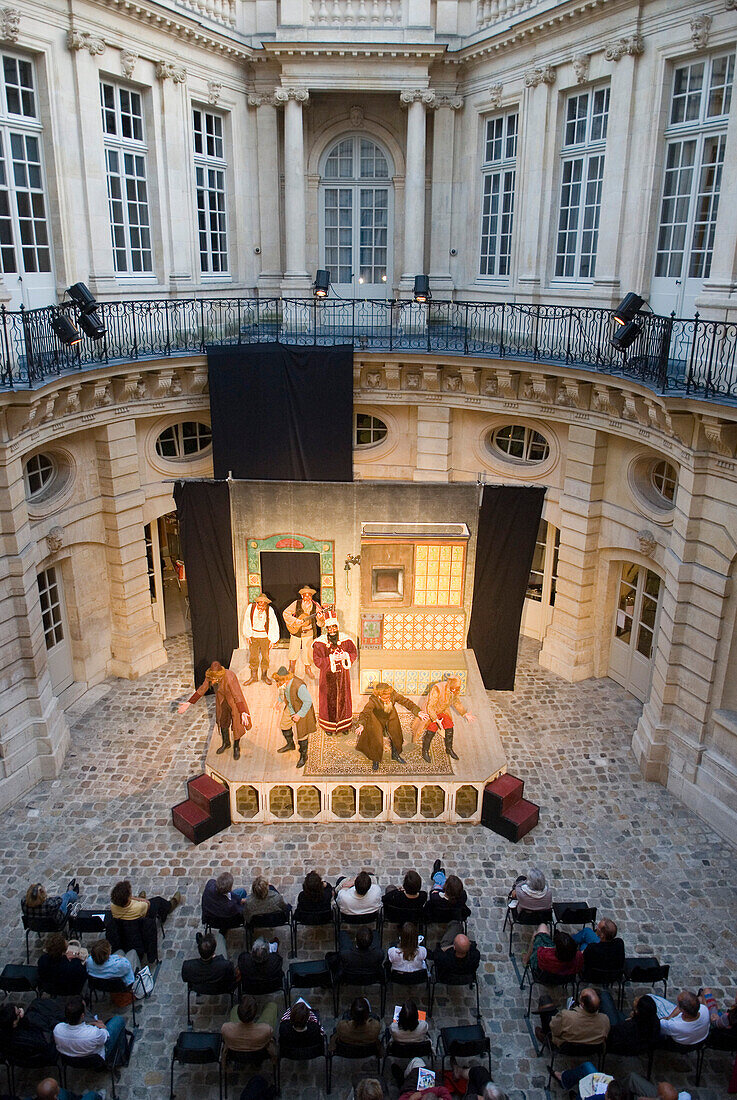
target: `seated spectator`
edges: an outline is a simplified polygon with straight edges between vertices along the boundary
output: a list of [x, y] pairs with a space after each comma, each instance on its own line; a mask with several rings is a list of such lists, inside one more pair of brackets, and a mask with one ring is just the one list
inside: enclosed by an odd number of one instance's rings
[[300, 1047], [309, 1047], [319, 1042], [324, 1033], [317, 1016], [306, 1002], [300, 998], [282, 1017], [279, 1027], [279, 1045], [284, 1044], [291, 1048]]
[[462, 924], [458, 921], [451, 921], [440, 944], [436, 948], [433, 955], [435, 976], [441, 982], [467, 975], [470, 982], [478, 968], [480, 961], [480, 954], [475, 943], [468, 938], [462, 931]]
[[453, 1091], [465, 1096], [465, 1100], [508, 1100], [506, 1094], [497, 1086], [493, 1082], [485, 1065], [463, 1065], [469, 1059], [463, 1058], [458, 1059], [452, 1058], [450, 1071], [454, 1087]]
[[560, 1072], [555, 1070], [554, 1076], [564, 1089], [573, 1090], [584, 1100], [598, 1096], [603, 1097], [607, 1100], [627, 1100], [627, 1094], [624, 1084], [618, 1082], [610, 1075], [598, 1070], [593, 1063], [587, 1061], [571, 1069]]
[[420, 1042], [428, 1037], [428, 1024], [426, 1019], [420, 1020], [417, 1004], [412, 1000], [408, 1000], [402, 1005], [396, 1021], [392, 1020], [390, 1027], [390, 1032], [392, 1039], [400, 1043], [411, 1043]]
[[419, 1070], [426, 1068], [422, 1058], [415, 1058], [410, 1061], [403, 1073], [398, 1066], [392, 1066], [392, 1073], [400, 1089], [399, 1100], [452, 1100], [452, 1093], [442, 1084], [436, 1084], [430, 1087], [418, 1088], [419, 1082]]
[[237, 981], [237, 976], [231, 961], [216, 953], [217, 943], [211, 932], [203, 935], [198, 933], [197, 943], [199, 958], [186, 960], [182, 963], [181, 976], [183, 981], [195, 988], [198, 992], [215, 994], [232, 991]]
[[661, 1081], [656, 1084], [634, 1072], [626, 1076], [622, 1082], [624, 1100], [644, 1100], [656, 1097], [660, 1100], [691, 1100], [691, 1094], [686, 1091], [679, 1091], [676, 1087], [665, 1081]]
[[421, 889], [421, 877], [415, 870], [406, 871], [401, 887], [391, 886], [386, 889], [383, 898], [383, 902], [395, 908], [405, 908], [413, 911], [423, 907], [427, 901], [427, 892]]
[[131, 881], [125, 880], [116, 883], [111, 892], [111, 911], [113, 919], [125, 921], [132, 921], [147, 917], [151, 917], [160, 921], [162, 926], [170, 914], [182, 901], [180, 891], [176, 891], [169, 901], [157, 895], [148, 900], [142, 892], [139, 896], [133, 896]]
[[610, 1029], [610, 1020], [600, 1009], [600, 997], [592, 988], [584, 988], [571, 1006], [556, 1013], [544, 1011], [541, 1014], [541, 1025], [535, 1027], [535, 1034], [539, 1041], [546, 1043], [549, 1038], [557, 1048], [566, 1042], [595, 1045], [600, 1044], [606, 1039]]
[[697, 995], [691, 991], [683, 990], [679, 994], [675, 1003], [664, 998], [653, 994], [652, 998], [656, 1004], [659, 1018], [661, 1036], [669, 1038], [682, 1045], [689, 1046], [700, 1042], [708, 1036], [710, 1025], [710, 1014], [706, 1005], [701, 1003]]
[[271, 1083], [261, 1074], [255, 1074], [248, 1082], [242, 1091], [239, 1100], [276, 1100], [277, 1094], [275, 1085]]
[[298, 896], [297, 903], [297, 909], [306, 914], [329, 912], [334, 894], [334, 890], [330, 883], [322, 879], [318, 872], [312, 870], [306, 876], [303, 883], [303, 887]]
[[125, 1021], [123, 1016], [113, 1016], [105, 1023], [95, 1018], [88, 1023], [85, 1019], [85, 1002], [80, 995], [68, 999], [65, 1006], [65, 1020], [54, 1027], [53, 1036], [56, 1047], [60, 1054], [76, 1058], [97, 1055], [105, 1060], [111, 1056], [119, 1042], [124, 1037]]
[[[381, 973], [384, 960], [384, 951], [379, 945], [379, 939], [372, 929], [366, 926], [360, 926], [357, 930], [354, 942], [349, 933], [341, 932], [341, 947], [338, 957], [339, 969], [341, 974], [362, 975], [365, 980], [375, 980]], [[334, 953], [331, 952], [325, 957], [330, 964], [334, 961]]]
[[[251, 952], [242, 952], [238, 959], [238, 967], [242, 983], [247, 984], [252, 981], [263, 982], [271, 982], [281, 979], [283, 972], [283, 958], [278, 950], [280, 940], [274, 939], [270, 943], [260, 937], [254, 941]], [[270, 950], [273, 943], [275, 950]]]
[[245, 916], [247, 921], [266, 915], [287, 911], [289, 907], [282, 895], [261, 876], [257, 876], [253, 881], [250, 895], [245, 898], [244, 904]]
[[552, 938], [548, 924], [541, 924], [534, 935], [528, 951], [524, 958], [525, 966], [531, 961], [531, 971], [535, 981], [544, 983], [546, 976], [564, 977], [579, 974], [584, 967], [584, 956], [571, 935], [557, 928]]
[[113, 954], [110, 943], [105, 939], [100, 939], [91, 945], [89, 955], [85, 963], [87, 973], [94, 978], [109, 980], [118, 979], [122, 980], [126, 986], [131, 986], [135, 979], [133, 968], [129, 960], [122, 954]]
[[519, 911], [532, 912], [543, 910], [548, 910], [552, 908], [552, 891], [547, 885], [543, 872], [537, 868], [532, 868], [529, 873], [518, 877], [509, 895], [510, 902], [516, 902], [515, 908]]
[[348, 1012], [338, 1021], [330, 1042], [330, 1049], [334, 1050], [337, 1041], [348, 1044], [359, 1045], [378, 1043], [381, 1030], [381, 1021], [372, 1015], [369, 1001], [364, 997], [360, 997], [353, 1000]]
[[111, 912], [106, 912], [104, 922], [104, 935], [110, 944], [113, 952], [121, 951], [126, 954], [132, 951], [137, 953], [141, 966], [146, 960], [152, 969], [158, 962], [158, 933], [157, 922], [153, 917], [147, 916], [135, 920], [114, 918]]
[[87, 974], [84, 965], [78, 958], [67, 956], [68, 942], [63, 933], [55, 932], [48, 935], [44, 942], [44, 951], [38, 959], [38, 973], [40, 988], [53, 996], [71, 996], [80, 993], [85, 983]]
[[55, 1078], [46, 1078], [37, 1085], [33, 1100], [105, 1100], [106, 1094], [104, 1090], [99, 1091], [91, 1090], [86, 1091], [81, 1097], [60, 1086]]
[[737, 997], [732, 1005], [725, 1010], [719, 1010], [716, 1000], [711, 989], [703, 987], [698, 994], [700, 1002], [705, 1005], [709, 1011], [710, 1025], [711, 1030], [724, 1030], [737, 1029]]
[[24, 917], [29, 918], [54, 921], [59, 928], [65, 923], [69, 905], [77, 901], [79, 897], [79, 885], [75, 878], [69, 882], [66, 890], [62, 895], [49, 896], [42, 884], [38, 883], [30, 885], [26, 892], [25, 898], [21, 900], [21, 908]]
[[427, 949], [419, 943], [418, 930], [416, 925], [406, 922], [402, 927], [398, 946], [389, 948], [387, 955], [392, 970], [399, 972], [412, 972], [426, 969]]
[[615, 922], [608, 918], [604, 918], [598, 921], [595, 931], [588, 927], [583, 928], [579, 931], [573, 934], [573, 938], [585, 955], [585, 969], [590, 970], [614, 971], [623, 969], [625, 960], [625, 950], [623, 940], [617, 936], [618, 929]]
[[369, 1078], [362, 1081], [357, 1084], [354, 1091], [354, 1100], [384, 1100], [385, 1096], [384, 1088], [380, 1080], [373, 1078]]
[[261, 1051], [272, 1060], [276, 1060], [276, 1046], [274, 1040], [274, 1033], [278, 1016], [277, 1005], [271, 1001], [266, 1004], [259, 1016], [256, 1000], [251, 996], [245, 995], [231, 1012], [229, 1021], [222, 1024], [221, 1031], [225, 1049], [253, 1053]]
[[627, 1017], [617, 1008], [609, 990], [605, 989], [600, 992], [601, 1010], [608, 1016], [611, 1026], [607, 1041], [607, 1051], [616, 1054], [638, 1054], [648, 1049], [657, 1039], [660, 1033], [660, 1023], [655, 1002], [651, 995], [642, 995], [635, 999], [631, 1014]]
[[[0, 1056], [24, 1058], [33, 1057], [48, 1057], [50, 1063], [56, 1062], [56, 1048], [51, 1038], [50, 1032], [58, 1021], [59, 1014], [57, 1001], [32, 1001], [25, 1012], [22, 1007], [9, 1003], [0, 1004]], [[44, 1015], [37, 1015], [35, 1006], [51, 1007], [56, 1019], [51, 1021]]]
[[243, 888], [234, 888], [234, 880], [231, 872], [223, 872], [218, 877], [208, 880], [203, 891], [201, 902], [202, 922], [222, 930], [238, 927], [243, 924], [243, 914], [247, 890]]
[[457, 875], [446, 876], [440, 860], [435, 860], [432, 873], [432, 885], [426, 907], [426, 915], [429, 920], [438, 921], [465, 919], [470, 915], [470, 910], [467, 905], [467, 896], [461, 880]]
[[341, 913], [351, 916], [366, 915], [377, 913], [381, 906], [382, 897], [380, 887], [376, 884], [372, 884], [371, 877], [367, 871], [360, 871], [354, 879], [344, 880], [337, 886], [336, 903]]

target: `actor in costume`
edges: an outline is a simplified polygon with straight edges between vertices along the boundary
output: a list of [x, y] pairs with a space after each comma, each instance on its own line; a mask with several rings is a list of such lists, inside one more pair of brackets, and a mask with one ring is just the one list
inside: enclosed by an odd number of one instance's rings
[[312, 660], [319, 672], [318, 722], [326, 734], [347, 733], [352, 725], [352, 700], [350, 678], [350, 669], [358, 654], [354, 643], [347, 636], [339, 634], [338, 621], [333, 612], [329, 610], [325, 612], [324, 623], [326, 633], [314, 642], [312, 650]]
[[293, 673], [296, 669], [296, 662], [301, 652], [304, 660], [305, 674], [315, 679], [312, 668], [311, 653], [312, 642], [318, 637], [318, 629], [324, 626], [324, 613], [322, 607], [312, 599], [316, 591], [307, 584], [299, 589], [299, 598], [285, 608], [283, 614], [284, 621], [290, 634], [289, 655], [289, 668]]
[[360, 734], [355, 747], [371, 760], [374, 772], [378, 770], [384, 751], [384, 736], [388, 736], [391, 747], [391, 758], [401, 763], [406, 763], [401, 754], [403, 739], [400, 719], [396, 709], [397, 705], [401, 706], [412, 713], [418, 721], [413, 724], [413, 729], [420, 729], [420, 719], [427, 719], [428, 715], [420, 711], [419, 707], [409, 699], [399, 694], [388, 684], [381, 682], [375, 685], [367, 702], [359, 717], [357, 729]]
[[245, 686], [249, 686], [258, 680], [259, 661], [261, 665], [261, 679], [267, 684], [273, 683], [268, 674], [270, 650], [279, 640], [279, 627], [276, 615], [270, 607], [271, 600], [261, 591], [254, 602], [248, 604], [243, 618], [242, 633], [249, 643], [249, 655], [250, 677]]
[[240, 757], [239, 741], [252, 726], [251, 716], [241, 686], [235, 673], [229, 669], [225, 669], [220, 662], [214, 660], [205, 673], [205, 679], [203, 683], [187, 702], [182, 703], [178, 708], [178, 713], [183, 714], [192, 703], [203, 697], [211, 686], [215, 692], [216, 704], [216, 721], [221, 734], [222, 744], [216, 751], [219, 755], [230, 747], [230, 733], [231, 727], [233, 732], [233, 755], [236, 760]]
[[316, 722], [313, 701], [306, 684], [290, 670], [282, 665], [275, 674], [274, 678], [278, 687], [278, 695], [275, 709], [282, 711], [280, 725], [286, 743], [277, 753], [285, 753], [295, 748], [294, 733], [296, 735], [300, 753], [297, 768], [303, 767], [307, 760], [309, 736], [316, 731]]
[[459, 760], [458, 755], [453, 751], [454, 723], [451, 708], [455, 709], [458, 714], [465, 717], [467, 722], [475, 721], [475, 716], [468, 711], [460, 701], [461, 679], [455, 675], [447, 679], [433, 684], [429, 693], [427, 707], [429, 719], [423, 734], [422, 751], [423, 760], [430, 764], [429, 748], [435, 733], [443, 728], [445, 736], [445, 749], [450, 759]]

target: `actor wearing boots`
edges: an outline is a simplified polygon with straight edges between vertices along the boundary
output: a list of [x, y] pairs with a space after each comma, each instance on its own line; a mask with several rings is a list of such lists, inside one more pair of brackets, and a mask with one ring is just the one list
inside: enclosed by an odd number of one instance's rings
[[216, 721], [221, 734], [222, 744], [217, 750], [218, 755], [224, 752], [231, 746], [230, 733], [231, 727], [233, 732], [233, 755], [236, 760], [240, 757], [239, 741], [252, 726], [250, 713], [236, 674], [217, 661], [213, 661], [205, 674], [205, 680], [189, 700], [178, 707], [178, 713], [182, 714], [211, 688], [215, 691], [216, 705]]
[[271, 600], [262, 592], [257, 597], [255, 601], [248, 604], [243, 618], [242, 631], [243, 637], [248, 641], [249, 653], [250, 678], [247, 682], [246, 687], [258, 681], [259, 662], [261, 666], [261, 678], [264, 683], [271, 685], [272, 681], [268, 675], [270, 651], [279, 639], [279, 627], [275, 612], [270, 608]]
[[280, 754], [295, 749], [294, 736], [296, 732], [300, 755], [296, 765], [300, 769], [307, 762], [307, 756], [309, 737], [316, 729], [316, 721], [312, 698], [305, 683], [295, 676], [292, 670], [282, 666], [275, 674], [274, 678], [278, 686], [278, 697], [275, 705], [276, 709], [282, 708], [280, 727], [285, 739], [286, 744], [277, 750]]
[[433, 738], [440, 729], [444, 730], [446, 752], [451, 759], [458, 760], [459, 758], [453, 749], [454, 729], [454, 721], [451, 711], [452, 707], [459, 715], [464, 716], [467, 722], [475, 721], [474, 715], [470, 713], [460, 701], [461, 679], [455, 675], [447, 679], [433, 684], [428, 695], [427, 712], [430, 719], [423, 734], [422, 757], [428, 763], [432, 762], [428, 751]]
[[304, 662], [306, 675], [314, 679], [315, 675], [312, 669], [312, 643], [318, 636], [318, 630], [324, 626], [324, 615], [322, 607], [312, 599], [317, 591], [306, 584], [298, 592], [299, 598], [285, 608], [282, 614], [286, 626], [290, 633], [289, 656], [289, 669], [295, 673], [297, 659], [301, 652]]
[[407, 763], [402, 757], [403, 737], [400, 720], [396, 707], [400, 706], [411, 712], [417, 718], [427, 719], [428, 715], [422, 713], [417, 705], [409, 699], [399, 694], [388, 684], [381, 682], [376, 684], [358, 720], [357, 730], [360, 734], [357, 741], [356, 748], [371, 760], [373, 770], [377, 772], [384, 753], [384, 736], [388, 737], [391, 747], [391, 758], [400, 763]]

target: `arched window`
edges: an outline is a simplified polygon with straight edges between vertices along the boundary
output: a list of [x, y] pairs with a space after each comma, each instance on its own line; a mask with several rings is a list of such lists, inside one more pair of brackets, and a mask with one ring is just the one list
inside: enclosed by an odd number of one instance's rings
[[531, 464], [546, 461], [550, 452], [549, 442], [540, 433], [524, 425], [518, 424], [510, 424], [496, 429], [490, 433], [489, 441], [492, 451], [499, 453], [507, 460], [519, 463]]
[[330, 272], [331, 281], [338, 293], [350, 296], [383, 297], [391, 283], [391, 259], [389, 247], [393, 192], [391, 181], [393, 166], [387, 153], [374, 141], [360, 134], [339, 139], [329, 148], [323, 162], [321, 188], [322, 266]]
[[209, 425], [196, 421], [190, 421], [173, 424], [160, 433], [156, 441], [156, 452], [162, 458], [173, 460], [185, 460], [198, 456], [210, 446], [212, 439], [211, 429]]

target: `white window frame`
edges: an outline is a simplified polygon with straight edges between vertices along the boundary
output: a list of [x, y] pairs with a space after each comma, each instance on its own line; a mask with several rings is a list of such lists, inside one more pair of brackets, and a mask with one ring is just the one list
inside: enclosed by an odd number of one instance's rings
[[479, 258], [479, 279], [491, 279], [508, 283], [511, 275], [516, 187], [516, 165], [519, 129], [519, 114], [517, 109], [485, 119], [484, 127], [484, 149], [482, 161], [480, 253]]
[[[203, 420], [191, 420], [187, 421], [178, 421], [167, 426], [157, 433], [155, 444], [156, 455], [161, 460], [168, 462], [185, 462], [201, 458], [212, 446], [212, 433], [211, 426]], [[165, 433], [172, 433], [176, 453], [172, 455], [162, 455], [159, 449], [159, 441]], [[197, 443], [197, 449], [193, 451], [186, 451], [186, 439], [195, 439]], [[185, 434], [185, 425], [195, 425], [195, 431]]]
[[[226, 119], [221, 113], [208, 110], [196, 104], [192, 104], [192, 132], [195, 184], [195, 203], [197, 219], [197, 243], [200, 260], [200, 272], [203, 280], [230, 278], [227, 176], [228, 165], [225, 146]], [[220, 249], [213, 248], [214, 237], [222, 237]], [[201, 127], [199, 132], [196, 125], [196, 115], [200, 116]], [[198, 150], [198, 135], [202, 136]], [[207, 130], [211, 122], [213, 129]]]
[[[606, 160], [605, 156], [610, 96], [609, 84], [592, 87], [569, 95], [564, 107], [560, 162], [561, 173], [553, 275], [554, 280], [591, 283], [595, 277], [603, 184]], [[571, 119], [571, 107], [576, 104], [576, 115]]]
[[57, 567], [52, 565], [41, 571], [37, 576], [37, 580], [45, 644], [48, 651], [66, 639], [64, 620], [62, 598], [59, 579], [57, 575]]
[[[104, 143], [104, 151], [113, 266], [117, 278], [123, 280], [154, 279], [151, 214], [143, 97], [141, 92], [126, 85], [103, 78], [100, 82], [100, 90]], [[105, 103], [105, 88], [113, 89], [114, 104], [112, 108]], [[131, 96], [131, 110], [124, 111], [122, 101], [123, 96]], [[131, 120], [132, 134], [124, 134], [123, 118]], [[145, 220], [132, 220], [131, 215], [134, 207], [140, 216], [145, 214]], [[137, 193], [133, 203], [129, 191], [131, 184]], [[133, 111], [133, 96], [137, 99], [139, 111]], [[140, 258], [140, 268], [136, 270], [136, 255]], [[120, 194], [113, 193], [117, 185]], [[139, 197], [142, 185], [144, 197]], [[109, 128], [112, 120], [114, 132]], [[125, 266], [120, 265], [123, 256]]]

